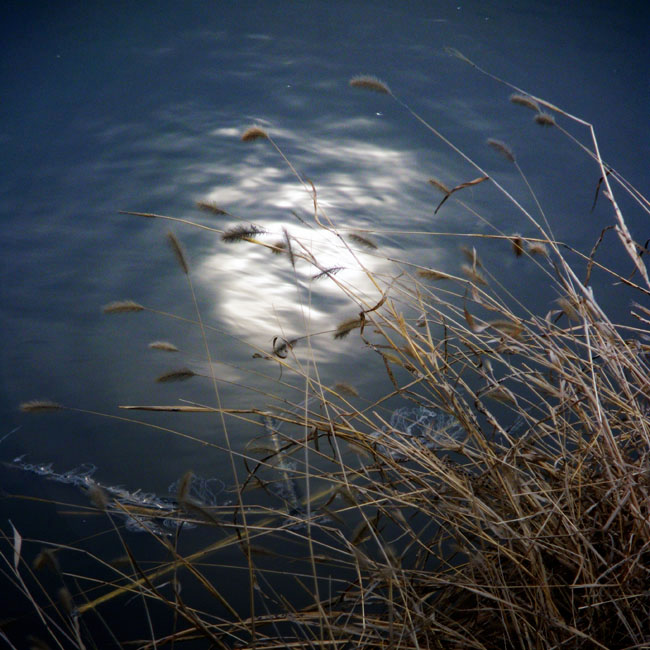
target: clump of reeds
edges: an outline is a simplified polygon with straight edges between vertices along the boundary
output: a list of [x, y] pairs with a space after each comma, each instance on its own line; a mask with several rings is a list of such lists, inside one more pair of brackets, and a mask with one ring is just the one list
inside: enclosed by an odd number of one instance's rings
[[[337, 340], [349, 337], [348, 351], [357, 342], [360, 359], [383, 375], [384, 394], [368, 397], [355, 388], [356, 368], [331, 387], [322, 383], [310, 365], [292, 357], [299, 339], [313, 340], [323, 331], [290, 340], [275, 336], [271, 354], [254, 353], [303, 381], [304, 398], [284, 409], [184, 406], [140, 407], [160, 410], [228, 414], [259, 427], [260, 437], [241, 454], [250, 472], [238, 489], [238, 503], [217, 513], [189, 497], [190, 473], [179, 483], [178, 506], [219, 531], [219, 541], [185, 555], [176, 543], [163, 544], [171, 560], [146, 570], [128, 552], [133, 572], [118, 571], [78, 606], [62, 603], [69, 618], [99, 608], [106, 601], [133, 593], [167, 606], [185, 626], [151, 643], [203, 639], [217, 647], [314, 648], [474, 648], [487, 650], [557, 648], [647, 648], [650, 613], [650, 524], [648, 520], [650, 437], [648, 338], [649, 310], [635, 305], [638, 328], [623, 328], [603, 309], [555, 240], [504, 190], [504, 203], [542, 231], [535, 238], [499, 233], [494, 237], [524, 264], [541, 268], [558, 297], [551, 309], [526, 310], [492, 277], [489, 263], [480, 259], [475, 246], [461, 248], [465, 261], [447, 273], [391, 258], [393, 273], [368, 274], [377, 293], [374, 299], [335, 278], [340, 267], [325, 267], [285, 228], [272, 250], [313, 264], [315, 278], [337, 285], [359, 314], [329, 330]], [[209, 572], [208, 555], [239, 548], [250, 594], [248, 611], [236, 611]], [[165, 579], [177, 586], [177, 574], [190, 575], [206, 592], [196, 603], [187, 604], [175, 585], [172, 597], [157, 586]], [[469, 158], [480, 176], [450, 188], [434, 178], [428, 183], [444, 195], [438, 207], [465, 188], [496, 181]], [[540, 111], [540, 102], [518, 92], [510, 100], [535, 111], [538, 124], [552, 126], [555, 118]], [[235, 226], [221, 236], [225, 243], [255, 238], [262, 230], [254, 226]], [[396, 96], [375, 77], [354, 77], [350, 86]], [[198, 375], [186, 367], [159, 375], [157, 382], [183, 381]], [[145, 307], [126, 300], [105, 306], [106, 313], [140, 311]], [[45, 400], [24, 403], [27, 412], [56, 410], [60, 405]], [[488, 145], [516, 165], [514, 152], [501, 141], [489, 140]], [[610, 272], [633, 293], [649, 294], [650, 288]], [[399, 417], [383, 408], [390, 399], [411, 407]], [[269, 137], [261, 127], [250, 127], [241, 138], [246, 141]], [[373, 241], [354, 233], [347, 238], [380, 254]], [[14, 536], [12, 570], [19, 577], [20, 545]], [[188, 267], [177, 239], [168, 238], [185, 273]], [[285, 587], [288, 580], [305, 596], [302, 600]], [[156, 341], [151, 347], [172, 352], [172, 345]], [[210, 599], [220, 607], [217, 617], [205, 603]], [[316, 190], [310, 193], [319, 226]], [[456, 50], [452, 54], [481, 70]], [[279, 379], [271, 392], [287, 385]], [[284, 574], [274, 583], [278, 565]]]

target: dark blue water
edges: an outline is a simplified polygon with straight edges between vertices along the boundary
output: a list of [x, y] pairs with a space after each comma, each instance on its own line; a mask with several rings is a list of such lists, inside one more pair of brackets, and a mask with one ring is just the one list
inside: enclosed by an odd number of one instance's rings
[[[309, 330], [328, 329], [355, 312], [355, 306], [325, 285], [310, 284], [306, 273], [299, 292], [288, 263], [252, 246], [227, 247], [215, 236], [188, 227], [119, 214], [119, 210], [144, 211], [187, 218], [222, 229], [239, 221], [202, 214], [193, 204], [205, 199], [281, 235], [282, 226], [307, 239], [326, 266], [347, 262], [319, 231], [309, 229], [291, 214], [311, 220], [312, 200], [271, 147], [264, 143], [240, 143], [239, 134], [252, 123], [264, 125], [300, 172], [316, 184], [321, 203], [340, 228], [372, 228], [383, 255], [456, 270], [459, 239], [390, 233], [405, 230], [490, 232], [486, 226], [450, 206], [432, 215], [439, 197], [426, 183], [431, 175], [454, 185], [477, 175], [388, 97], [350, 90], [346, 81], [356, 73], [374, 74], [386, 81], [396, 94], [504, 183], [531, 209], [533, 204], [510, 166], [484, 145], [488, 136], [508, 141], [538, 194], [557, 237], [587, 252], [613, 217], [605, 200], [590, 214], [599, 171], [560, 132], [538, 128], [527, 111], [508, 103], [509, 90], [447, 54], [443, 46], [455, 47], [485, 69], [595, 124], [603, 157], [643, 192], [649, 185], [647, 116], [650, 94], [647, 8], [643, 2], [537, 3], [456, 2], [247, 2], [6, 4], [2, 12], [0, 135], [2, 170], [0, 178], [2, 336], [0, 437], [19, 428], [0, 445], [0, 458], [53, 462], [58, 472], [92, 461], [102, 481], [161, 493], [188, 468], [206, 476], [228, 477], [226, 454], [208, 454], [195, 443], [134, 424], [81, 413], [26, 416], [16, 408], [24, 400], [47, 397], [68, 406], [120, 415], [117, 405], [214, 401], [209, 381], [197, 377], [186, 384], [156, 385], [155, 376], [183, 364], [205, 373], [207, 366], [198, 329], [151, 313], [103, 316], [101, 305], [127, 297], [154, 309], [194, 318], [193, 306], [186, 282], [163, 239], [170, 224], [186, 248], [203, 317], [223, 332], [210, 337], [219, 378], [267, 391], [270, 383], [251, 371], [277, 376], [276, 368], [251, 359], [252, 345], [269, 351], [274, 336], [296, 337], [305, 333], [303, 305], [312, 297]], [[319, 337], [313, 349], [324, 383], [350, 378], [371, 397], [385, 390], [372, 367], [359, 364], [352, 342], [334, 347], [330, 337]], [[6, 498], [0, 504], [3, 530], [9, 517], [27, 535], [73, 541], [84, 534], [84, 521], [43, 523], [53, 510]], [[546, 311], [555, 296], [503, 256], [497, 247], [484, 246], [482, 254], [531, 307]], [[489, 188], [470, 193], [481, 213], [508, 232], [536, 233]], [[3, 469], [3, 491], [66, 500], [66, 492], [31, 475]], [[173, 427], [223, 446], [220, 424], [206, 417], [136, 417]], [[222, 385], [223, 405], [268, 407], [274, 400], [235, 385]], [[631, 200], [618, 196], [634, 237], [642, 244], [650, 235], [647, 217]], [[629, 302], [608, 281], [596, 293], [624, 317]], [[233, 419], [228, 429], [239, 450], [260, 429]], [[632, 271], [612, 233], [601, 261]], [[170, 340], [182, 349], [181, 362], [146, 348], [153, 339]], [[559, 122], [586, 143], [587, 132], [558, 117]], [[369, 255], [368, 267], [381, 274], [385, 262]], [[361, 275], [344, 271], [343, 279], [363, 288]], [[287, 388], [280, 396], [299, 402], [300, 394]]]

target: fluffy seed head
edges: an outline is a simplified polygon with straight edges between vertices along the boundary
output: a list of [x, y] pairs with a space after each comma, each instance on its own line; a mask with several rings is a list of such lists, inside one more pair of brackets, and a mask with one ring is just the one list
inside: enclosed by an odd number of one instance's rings
[[349, 383], [343, 382], [337, 382], [334, 387], [337, 391], [342, 394], [348, 396], [355, 397], [359, 397], [359, 393], [357, 389]]
[[268, 133], [260, 127], [256, 126], [252, 126], [245, 130], [240, 139], [244, 142], [249, 142], [254, 141], [260, 139], [268, 139]]
[[524, 95], [518, 94], [512, 94], [510, 97], [510, 101], [514, 104], [523, 106], [532, 110], [536, 112], [540, 112], [540, 108], [537, 102], [528, 97]]
[[56, 573], [60, 572], [59, 564], [55, 554], [51, 549], [43, 548], [35, 558], [32, 565], [33, 569], [37, 571], [47, 567]]
[[448, 274], [430, 269], [418, 269], [417, 274], [421, 277], [427, 279], [436, 280], [440, 280], [449, 279], [451, 276]]
[[515, 163], [515, 158], [514, 154], [510, 148], [506, 144], [501, 141], [491, 138], [487, 140], [487, 145], [499, 153], [511, 162]]
[[184, 252], [181, 245], [179, 241], [173, 232], [169, 231], [167, 234], [167, 240], [181, 268], [186, 275], [189, 273], [189, 269]]
[[547, 113], [543, 112], [539, 112], [534, 118], [535, 122], [540, 125], [546, 127], [550, 127], [556, 125], [555, 120], [553, 116]]
[[57, 594], [59, 602], [65, 612], [70, 616], [72, 616], [75, 610], [74, 603], [72, 596], [69, 590], [65, 587], [61, 587], [58, 591]]
[[364, 75], [359, 75], [350, 79], [349, 84], [351, 87], [365, 89], [384, 94], [391, 94], [389, 87], [383, 82], [374, 76]]
[[94, 506], [100, 510], [105, 511], [108, 507], [109, 503], [108, 498], [104, 490], [95, 482], [91, 482], [88, 488], [88, 494], [90, 499]]
[[238, 225], [228, 229], [222, 233], [221, 240], [227, 243], [236, 243], [246, 239], [254, 237], [259, 234], [263, 234], [265, 231], [261, 228], [254, 225]]
[[523, 245], [523, 238], [519, 235], [514, 235], [511, 240], [512, 249], [516, 257], [520, 257], [524, 252]]
[[350, 233], [348, 236], [349, 239], [355, 243], [369, 249], [378, 249], [377, 244], [372, 240], [364, 235], [357, 233]]
[[362, 318], [353, 318], [345, 321], [339, 324], [334, 335], [334, 339], [342, 339], [346, 337], [351, 331], [362, 326]]
[[187, 471], [180, 480], [178, 485], [177, 496], [178, 501], [181, 503], [185, 502], [188, 499], [193, 478], [193, 471]]
[[148, 348], [158, 350], [169, 352], [177, 352], [178, 348], [174, 345], [168, 342], [164, 341], [154, 341], [148, 344]]
[[527, 249], [529, 254], [531, 255], [543, 257], [548, 257], [548, 251], [546, 247], [543, 243], [539, 242], [533, 242], [529, 244]]
[[483, 275], [473, 266], [467, 265], [462, 265], [461, 268], [462, 272], [473, 282], [478, 285], [487, 286], [487, 282]]
[[20, 410], [27, 413], [46, 412], [64, 409], [61, 405], [51, 400], [31, 400], [20, 404]]
[[126, 313], [143, 311], [145, 307], [131, 300], [126, 300], [122, 301], [115, 301], [107, 304], [102, 308], [103, 312], [107, 314]]
[[157, 378], [156, 382], [160, 383], [164, 383], [178, 381], [185, 381], [195, 376], [197, 374], [191, 370], [186, 368], [183, 368], [178, 370], [172, 371], [165, 373]]
[[228, 215], [229, 213], [215, 204], [211, 202], [203, 201], [197, 201], [196, 206], [200, 209], [206, 212], [209, 212], [216, 215]]

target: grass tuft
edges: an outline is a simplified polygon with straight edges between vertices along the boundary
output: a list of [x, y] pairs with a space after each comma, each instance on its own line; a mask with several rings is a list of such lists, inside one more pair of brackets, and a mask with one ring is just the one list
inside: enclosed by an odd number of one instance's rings
[[[593, 129], [579, 150], [596, 169], [586, 193], [590, 197], [598, 174], [614, 208], [615, 223], [593, 234], [598, 243], [585, 253], [553, 239], [544, 209], [506, 144], [490, 138], [486, 144], [516, 166], [542, 220], [538, 222], [500, 182], [399, 99], [376, 77], [352, 78], [350, 86], [386, 94], [440, 142], [460, 154], [474, 171], [451, 189], [433, 177], [428, 183], [443, 195], [436, 212], [446, 201], [476, 217], [490, 233], [462, 227], [463, 222], [450, 208], [446, 232], [381, 230], [391, 215], [381, 215], [375, 232], [407, 238], [402, 258], [390, 256], [365, 235], [336, 229], [316, 191], [260, 126], [246, 130], [243, 141], [267, 139], [307, 194], [314, 218], [291, 235], [285, 226], [275, 246], [258, 240], [259, 226], [238, 225], [222, 233], [223, 242], [245, 241], [290, 257], [296, 317], [276, 304], [277, 290], [270, 289], [265, 314], [277, 314], [279, 336], [248, 347], [237, 366], [225, 358], [231, 347], [221, 344], [219, 362], [232, 373], [201, 375], [183, 366], [155, 379], [170, 384], [198, 376], [212, 379], [216, 407], [189, 400], [169, 405], [130, 405], [123, 408], [153, 413], [154, 422], [105, 415], [220, 455], [231, 463], [222, 500], [195, 498], [195, 487], [208, 496], [216, 483], [185, 473], [173, 499], [94, 484], [83, 471], [56, 475], [50, 467], [22, 463], [23, 469], [84, 488], [108, 519], [108, 528], [127, 563], [118, 564], [88, 550], [92, 537], [39, 554], [34, 568], [55, 565], [55, 587], [23, 579], [23, 536], [14, 528], [4, 537], [3, 572], [32, 604], [56, 647], [99, 647], [84, 624], [111, 600], [142, 599], [146, 625], [135, 633], [140, 647], [301, 648], [536, 650], [543, 648], [648, 648], [650, 611], [650, 526], [648, 515], [650, 439], [650, 309], [644, 306], [650, 291], [642, 248], [629, 238], [612, 189], [631, 196], [639, 210], [649, 202], [601, 160]], [[583, 126], [587, 123], [520, 91], [509, 100], [532, 110], [539, 125], [556, 124], [540, 104]], [[224, 335], [204, 322], [190, 281], [197, 320], [147, 310], [200, 329], [205, 348], [205, 363], [213, 370], [210, 335]], [[633, 326], [597, 301], [608, 280], [628, 299]], [[356, 316], [322, 331], [312, 330], [313, 318], [343, 307]], [[175, 430], [172, 422], [192, 415], [212, 421], [209, 441], [189, 433], [192, 423]], [[504, 233], [489, 215], [507, 214], [516, 228], [535, 227], [535, 237]], [[64, 409], [47, 399], [22, 403], [24, 413]], [[99, 569], [84, 576], [76, 566], [59, 569], [75, 553]], [[140, 304], [125, 300], [104, 306], [108, 314], [145, 310]], [[348, 257], [331, 260], [314, 233], [330, 239]], [[242, 424], [245, 442], [232, 448], [228, 432], [230, 422]], [[622, 246], [602, 254], [609, 228], [620, 233]], [[167, 238], [185, 274], [189, 269], [178, 240], [171, 233]], [[223, 401], [216, 382], [236, 387], [235, 405]], [[471, 65], [471, 72], [499, 80], [452, 48], [447, 52]], [[128, 528], [146, 531], [151, 543], [130, 544]], [[532, 273], [523, 291], [508, 266]], [[446, 241], [450, 252], [442, 272], [432, 268]], [[175, 345], [154, 340], [149, 348], [177, 353]], [[359, 271], [364, 283], [353, 282], [354, 273], [337, 275], [345, 258], [346, 269]], [[346, 239], [374, 251], [358, 257]], [[507, 245], [521, 262], [503, 261]], [[208, 528], [190, 544], [191, 527]], [[292, 338], [284, 337], [298, 322], [303, 329]], [[116, 515], [128, 522], [125, 529], [112, 523]], [[492, 191], [489, 208], [481, 207], [487, 190]], [[206, 231], [205, 226], [160, 215]], [[343, 347], [332, 344], [355, 331]], [[260, 372], [258, 358], [275, 372]], [[556, 136], [574, 138], [559, 127]], [[161, 624], [166, 608], [170, 625]]]

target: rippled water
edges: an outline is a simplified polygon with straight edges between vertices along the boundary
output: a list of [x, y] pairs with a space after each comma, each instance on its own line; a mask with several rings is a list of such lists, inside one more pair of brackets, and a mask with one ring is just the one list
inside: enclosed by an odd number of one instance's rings
[[[395, 231], [488, 232], [486, 226], [449, 205], [433, 216], [438, 197], [426, 183], [431, 175], [454, 185], [477, 175], [388, 97], [352, 91], [346, 83], [354, 73], [377, 74], [402, 98], [532, 208], [531, 199], [510, 166], [484, 145], [489, 136], [508, 141], [538, 194], [557, 237], [587, 251], [612, 218], [604, 201], [590, 214], [598, 173], [565, 137], [532, 124], [529, 113], [508, 103], [509, 90], [446, 54], [443, 46], [455, 47], [493, 73], [595, 124], [603, 157], [642, 191], [648, 187], [648, 47], [642, 3], [517, 3], [517, 9], [457, 0], [453, 2], [174, 3], [30, 5], [7, 10], [3, 23], [0, 209], [2, 217], [2, 421], [0, 437], [20, 427], [0, 444], [0, 460], [24, 454], [31, 463], [52, 462], [63, 468], [93, 462], [101, 482], [160, 493], [189, 468], [205, 476], [226, 477], [226, 458], [184, 440], [131, 423], [73, 412], [26, 417], [15, 408], [23, 400], [44, 396], [74, 407], [118, 415], [119, 404], [171, 404], [183, 399], [212, 404], [210, 381], [196, 378], [185, 384], [155, 385], [154, 378], [181, 363], [146, 348], [150, 340], [169, 340], [181, 348], [182, 364], [204, 373], [207, 368], [199, 332], [181, 322], [148, 313], [110, 317], [101, 313], [102, 304], [127, 297], [155, 309], [193, 318], [191, 294], [164, 241], [168, 224], [117, 213], [121, 210], [144, 211], [187, 218], [222, 229], [239, 221], [200, 213], [194, 202], [205, 199], [280, 236], [284, 227], [305, 241], [324, 266], [353, 266], [335, 239], [313, 226], [311, 198], [275, 151], [265, 143], [240, 143], [241, 130], [253, 123], [263, 124], [301, 174], [316, 183], [320, 204], [343, 230], [371, 229], [382, 254], [362, 253], [369, 270], [382, 274], [387, 256], [453, 270], [457, 264], [459, 240], [453, 237], [399, 234]], [[253, 349], [271, 350], [273, 336], [290, 338], [332, 327], [355, 311], [327, 282], [309, 280], [313, 272], [299, 268], [298, 284], [287, 261], [252, 246], [224, 245], [216, 235], [172, 224], [187, 251], [203, 317], [221, 331], [211, 337], [218, 376], [225, 381], [221, 399], [229, 406], [269, 406], [270, 399], [236, 384], [262, 389], [269, 384], [251, 371], [277, 376], [275, 368], [251, 357]], [[350, 341], [334, 346], [330, 335], [313, 338], [313, 351], [325, 383], [350, 378], [370, 396], [382, 390]], [[555, 297], [524, 273], [492, 246], [480, 252], [523, 298], [542, 309]], [[490, 188], [469, 190], [475, 206], [501, 228], [533, 234]], [[155, 415], [145, 418], [223, 445], [220, 427], [207, 416]], [[0, 510], [30, 535], [47, 534], [26, 503], [2, 500]], [[3, 469], [3, 491], [51, 496], [51, 485], [34, 485], [37, 477]], [[648, 225], [634, 205], [621, 200], [634, 236], [642, 243], [650, 236]], [[259, 430], [234, 420], [231, 435], [240, 449]], [[336, 277], [371, 294], [362, 274], [348, 268]], [[598, 289], [603, 300], [617, 306], [617, 289], [605, 284]], [[613, 237], [601, 260], [611, 263], [621, 252]], [[79, 534], [82, 526], [73, 525], [68, 540]], [[586, 132], [564, 123], [585, 141]], [[289, 389], [283, 398], [300, 401]]]

